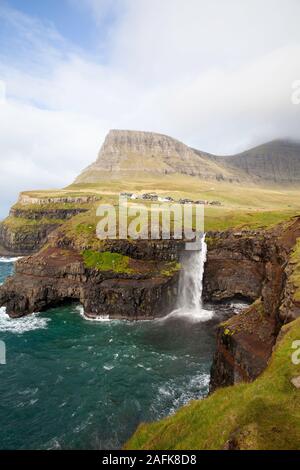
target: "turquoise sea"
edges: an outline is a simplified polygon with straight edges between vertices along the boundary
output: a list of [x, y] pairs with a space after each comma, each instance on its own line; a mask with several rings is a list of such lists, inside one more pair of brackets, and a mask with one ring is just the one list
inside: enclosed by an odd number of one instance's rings
[[[207, 322], [197, 322], [179, 318], [170, 318], [166, 320], [132, 323], [125, 321], [89, 321], [84, 318], [79, 305], [65, 305], [46, 312], [12, 320], [6, 314], [4, 308], [0, 309], [0, 339], [6, 343], [7, 354], [6, 365], [0, 365], [0, 449], [119, 449], [141, 422], [156, 420], [171, 413], [190, 400], [203, 397], [208, 391], [210, 368], [215, 345], [214, 334], [216, 325], [228, 311], [221, 309], [215, 313], [213, 319]], [[13, 263], [0, 261], [0, 283], [13, 271]]]

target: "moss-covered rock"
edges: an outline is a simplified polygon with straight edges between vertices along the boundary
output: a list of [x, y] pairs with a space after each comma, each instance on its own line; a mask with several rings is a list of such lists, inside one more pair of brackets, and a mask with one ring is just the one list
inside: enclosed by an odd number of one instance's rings
[[96, 269], [102, 271], [111, 271], [119, 273], [131, 273], [134, 271], [129, 266], [129, 257], [123, 255], [119, 253], [103, 252], [98, 252], [90, 250], [86, 250], [82, 253], [83, 257], [84, 263], [86, 267]]

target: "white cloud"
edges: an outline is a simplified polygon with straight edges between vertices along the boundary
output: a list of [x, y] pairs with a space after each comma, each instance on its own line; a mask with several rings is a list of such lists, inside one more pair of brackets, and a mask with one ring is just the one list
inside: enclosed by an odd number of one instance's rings
[[[109, 0], [83, 0], [94, 18], [98, 28], [103, 28], [107, 18], [115, 18], [109, 24], [110, 32], [106, 38], [106, 63], [100, 63], [95, 51], [80, 51], [58, 34], [53, 25], [43, 23], [12, 10], [0, 10], [0, 15], [10, 26], [14, 39], [10, 39], [10, 49], [0, 56], [0, 78], [6, 82], [7, 102], [0, 105], [0, 184], [3, 204], [11, 203], [19, 190], [51, 186], [62, 186], [71, 182], [81, 169], [93, 160], [108, 128], [122, 128], [152, 130], [169, 134], [199, 148], [216, 153], [230, 153], [264, 140], [287, 136], [299, 138], [299, 118], [300, 108], [291, 104], [292, 83], [300, 77], [300, 32], [298, 24], [300, 5], [297, 0], [282, 2], [278, 0], [220, 1], [184, 0], [124, 0], [116, 3]], [[72, 5], [78, 0], [68, 0]]]

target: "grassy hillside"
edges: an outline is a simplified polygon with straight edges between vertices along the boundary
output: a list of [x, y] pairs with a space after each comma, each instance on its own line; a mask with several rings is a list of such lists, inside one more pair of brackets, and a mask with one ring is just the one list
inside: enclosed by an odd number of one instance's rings
[[[266, 228], [300, 213], [300, 188], [281, 189], [275, 186], [263, 187], [252, 185], [242, 187], [236, 184], [231, 184], [227, 182], [216, 182], [212, 185], [211, 181], [204, 181], [194, 177], [178, 175], [152, 178], [145, 177], [134, 180], [103, 180], [101, 184], [80, 184], [72, 185], [62, 191], [36, 191], [23, 193], [32, 197], [46, 198], [62, 196], [75, 196], [92, 195], [100, 198], [99, 203], [109, 203], [117, 206], [120, 192], [127, 191], [142, 194], [146, 192], [155, 192], [160, 195], [167, 195], [173, 197], [177, 201], [182, 198], [196, 200], [219, 201], [222, 206], [205, 206], [205, 230], [225, 230], [229, 228]], [[98, 203], [92, 204], [93, 209], [86, 214], [76, 217], [65, 227], [81, 237], [88, 233], [91, 237], [95, 232], [97, 220], [95, 216], [95, 208]], [[44, 206], [33, 205], [34, 210], [41, 210]], [[23, 206], [26, 211], [32, 210], [31, 205]], [[77, 205], [73, 203], [69, 205], [73, 208]], [[132, 203], [140, 203], [145, 201], [134, 201]], [[79, 207], [86, 207], [83, 203]]]
[[300, 449], [300, 405], [299, 390], [292, 385], [291, 379], [300, 375], [300, 365], [294, 365], [291, 360], [293, 341], [300, 339], [300, 318], [283, 328], [284, 335], [277, 345], [268, 368], [257, 380], [250, 384], [241, 384], [226, 388], [220, 389], [206, 399], [195, 401], [182, 408], [174, 415], [153, 424], [142, 424], [126, 445], [126, 449], [166, 450], [171, 449], [222, 449], [228, 447], [228, 441], [241, 449], [265, 449], [269, 450], [292, 449]]
[[[16, 204], [14, 208], [22, 211], [18, 217], [9, 217], [4, 224], [12, 232], [39, 231], [40, 227], [50, 222], [44, 211], [57, 211], [57, 220], [51, 215], [51, 223], [65, 226], [64, 230], [74, 239], [83, 240], [90, 239], [91, 247], [95, 247], [95, 238], [96, 226], [98, 221], [95, 214], [95, 209], [99, 203], [109, 203], [117, 207], [120, 193], [124, 191], [132, 192], [140, 195], [146, 192], [155, 192], [159, 195], [171, 196], [175, 201], [186, 198], [194, 200], [220, 201], [221, 206], [205, 205], [205, 231], [233, 229], [247, 229], [266, 228], [288, 219], [300, 213], [300, 188], [293, 188], [283, 189], [274, 185], [263, 187], [255, 185], [242, 186], [224, 181], [213, 182], [184, 175], [166, 175], [162, 177], [140, 177], [135, 180], [104, 180], [99, 184], [77, 184], [58, 191], [26, 191], [23, 195], [44, 201], [42, 204]], [[60, 220], [60, 210], [71, 210], [77, 207], [91, 210], [74, 217], [68, 221]], [[83, 196], [98, 198], [97, 202], [82, 203], [74, 202], [51, 202], [51, 198], [79, 198]], [[150, 202], [140, 201], [132, 201], [131, 204], [142, 203], [150, 206]], [[40, 220], [30, 220], [34, 215], [37, 219], [40, 211]]]
[[224, 230], [228, 228], [251, 228], [268, 227], [300, 213], [300, 188], [293, 188], [283, 189], [277, 186], [262, 187], [254, 185], [242, 186], [233, 183], [204, 181], [194, 177], [177, 175], [152, 178], [141, 177], [136, 180], [118, 180], [104, 181], [100, 184], [83, 184], [70, 186], [69, 190], [83, 193], [89, 191], [102, 196], [102, 200], [117, 204], [119, 192], [126, 191], [141, 194], [145, 192], [155, 192], [160, 195], [168, 195], [177, 200], [186, 198], [196, 200], [219, 201], [223, 205], [219, 207], [211, 206], [205, 206], [205, 230]]
[[160, 177], [145, 177], [140, 176], [135, 179], [108, 179], [96, 184], [78, 184], [69, 186], [68, 190], [77, 194], [88, 192], [95, 194], [111, 196], [116, 196], [123, 191], [127, 191], [139, 193], [150, 192], [154, 191], [162, 195], [168, 195], [177, 200], [181, 198], [204, 199], [209, 201], [218, 200], [228, 209], [259, 210], [275, 210], [300, 209], [300, 187], [295, 187], [283, 188], [276, 185], [262, 186], [247, 184], [249, 185], [241, 185], [234, 183], [202, 180], [194, 177], [179, 175], [168, 175]]

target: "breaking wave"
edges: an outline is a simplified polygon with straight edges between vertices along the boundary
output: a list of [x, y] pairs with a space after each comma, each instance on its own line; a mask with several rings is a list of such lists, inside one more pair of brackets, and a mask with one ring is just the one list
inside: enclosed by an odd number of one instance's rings
[[158, 389], [158, 393], [155, 401], [153, 402], [152, 407], [153, 411], [155, 411], [164, 408], [164, 413], [160, 413], [162, 418], [166, 414], [165, 411], [167, 409], [169, 414], [173, 414], [181, 407], [187, 404], [191, 401], [203, 398], [207, 393], [210, 379], [210, 375], [205, 373], [201, 373], [191, 377], [185, 382], [180, 383], [175, 379], [171, 379]]
[[0, 257], [0, 263], [13, 263], [22, 258], [23, 257]]
[[110, 316], [105, 316], [89, 317], [86, 315], [85, 314], [84, 309], [82, 305], [79, 305], [75, 307], [76, 311], [78, 311], [81, 317], [88, 321], [97, 322], [104, 322], [113, 321], [108, 317]]
[[7, 313], [5, 307], [0, 307], [0, 332], [6, 332], [18, 334], [22, 334], [31, 331], [39, 329], [43, 329], [47, 328], [47, 325], [51, 318], [44, 318], [40, 317], [38, 313], [34, 313], [30, 315], [23, 317], [14, 319], [9, 317]]

